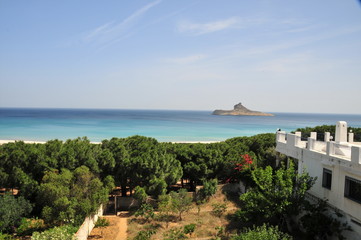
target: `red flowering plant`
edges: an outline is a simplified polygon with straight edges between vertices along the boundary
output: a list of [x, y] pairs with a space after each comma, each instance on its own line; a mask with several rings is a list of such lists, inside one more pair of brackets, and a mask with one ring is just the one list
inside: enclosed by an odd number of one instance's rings
[[246, 185], [250, 179], [251, 181], [251, 174], [252, 168], [253, 170], [255, 166], [255, 162], [253, 158], [248, 154], [241, 154], [241, 160], [233, 163], [233, 167], [231, 175], [226, 181], [227, 183], [230, 182], [236, 182], [243, 181]]

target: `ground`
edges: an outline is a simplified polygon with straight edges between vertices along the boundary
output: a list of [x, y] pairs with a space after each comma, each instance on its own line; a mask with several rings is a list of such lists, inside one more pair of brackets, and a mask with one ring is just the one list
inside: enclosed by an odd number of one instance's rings
[[97, 239], [102, 240], [100, 239], [109, 240], [123, 240], [127, 239], [127, 221], [128, 217], [125, 213], [121, 213], [117, 216], [103, 216], [102, 218], [109, 220], [109, 226], [102, 228], [94, 228], [90, 235], [89, 235], [88, 239]]
[[[173, 221], [169, 223], [168, 228], [165, 222], [160, 220], [151, 220], [147, 222], [143, 219], [139, 217], [137, 218], [129, 213], [121, 212], [119, 216], [105, 216], [110, 222], [110, 226], [103, 229], [95, 228], [91, 233], [89, 239], [106, 239], [104, 240], [113, 239], [117, 240], [124, 239], [133, 239], [140, 231], [150, 229], [155, 229], [156, 233], [150, 239], [163, 239], [165, 234], [166, 234], [173, 230], [179, 229], [183, 229], [185, 225], [192, 224], [196, 225], [195, 232], [186, 236], [190, 239], [210, 239], [215, 237], [221, 233], [222, 231], [225, 236], [230, 233], [226, 228], [229, 223], [228, 215], [233, 213], [237, 208], [236, 204], [231, 201], [228, 201], [226, 197], [222, 192], [220, 186], [219, 189], [215, 195], [206, 203], [200, 206], [200, 210], [198, 213], [198, 208], [196, 204], [193, 205], [191, 210], [183, 215], [183, 220], [180, 222], [175, 214]], [[213, 206], [217, 203], [226, 205], [226, 212], [220, 216], [216, 216], [213, 211], [214, 207]], [[160, 213], [156, 213], [157, 216]]]

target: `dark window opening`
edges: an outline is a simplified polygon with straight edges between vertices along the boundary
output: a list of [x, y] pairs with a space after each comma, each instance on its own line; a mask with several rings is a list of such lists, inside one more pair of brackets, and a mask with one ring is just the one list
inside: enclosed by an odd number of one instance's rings
[[354, 201], [361, 203], [361, 181], [346, 176], [345, 181], [345, 189], [344, 196]]
[[322, 187], [329, 189], [331, 189], [332, 179], [332, 171], [324, 168], [323, 171]]

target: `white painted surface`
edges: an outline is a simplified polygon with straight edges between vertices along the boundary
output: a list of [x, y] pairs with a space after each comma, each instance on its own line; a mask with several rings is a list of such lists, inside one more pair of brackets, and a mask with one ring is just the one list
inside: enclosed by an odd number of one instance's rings
[[[304, 169], [313, 177], [317, 177], [316, 183], [309, 191], [309, 193], [321, 199], [328, 199], [329, 204], [335, 207], [345, 214], [344, 218], [354, 230], [353, 232], [347, 232], [347, 239], [361, 239], [361, 227], [351, 221], [351, 219], [361, 223], [361, 203], [349, 199], [344, 196], [345, 188], [345, 180], [346, 176], [361, 181], [361, 147], [360, 143], [353, 142], [347, 142], [347, 122], [339, 121], [336, 126], [335, 142], [329, 140], [329, 134], [326, 134], [325, 141], [315, 141], [315, 134], [306, 141], [298, 141], [299, 133], [295, 134], [287, 134], [287, 139], [283, 140], [282, 136], [277, 136], [277, 143], [276, 150], [288, 156], [298, 159], [298, 167], [300, 174]], [[332, 171], [332, 177], [331, 190], [322, 186], [323, 168]], [[285, 133], [277, 133], [277, 135]]]

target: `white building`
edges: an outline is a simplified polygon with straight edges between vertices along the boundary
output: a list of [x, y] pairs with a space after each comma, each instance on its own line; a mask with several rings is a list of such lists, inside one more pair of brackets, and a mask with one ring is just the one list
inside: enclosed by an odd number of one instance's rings
[[361, 142], [353, 142], [353, 133], [347, 133], [347, 123], [343, 121], [337, 122], [334, 141], [330, 133], [326, 133], [323, 141], [317, 140], [317, 132], [312, 132], [310, 137], [305, 141], [301, 141], [301, 131], [294, 134], [278, 131], [276, 137], [277, 151], [291, 157], [298, 159], [298, 170], [300, 174], [305, 169], [311, 177], [317, 177], [316, 183], [309, 191], [310, 194], [321, 199], [327, 199], [330, 205], [340, 210], [344, 215], [348, 223], [352, 228], [354, 232], [345, 231], [344, 234], [349, 239], [361, 239]]

